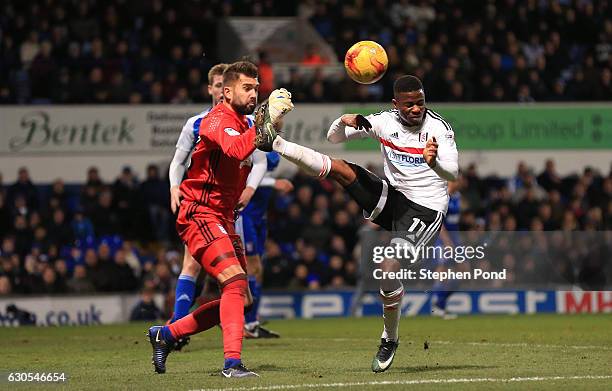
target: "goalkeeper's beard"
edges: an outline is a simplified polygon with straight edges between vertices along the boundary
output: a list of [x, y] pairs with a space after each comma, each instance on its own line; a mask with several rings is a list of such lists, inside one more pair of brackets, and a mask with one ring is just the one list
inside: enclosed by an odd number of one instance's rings
[[249, 103], [242, 105], [236, 105], [232, 104], [233, 109], [239, 114], [244, 115], [249, 115], [253, 113], [255, 109], [256, 105], [256, 101], [255, 103]]

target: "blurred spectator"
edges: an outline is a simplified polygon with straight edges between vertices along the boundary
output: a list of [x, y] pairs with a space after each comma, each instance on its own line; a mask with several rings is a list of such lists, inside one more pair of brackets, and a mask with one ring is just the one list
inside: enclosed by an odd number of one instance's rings
[[55, 57], [52, 56], [52, 44], [48, 41], [43, 41], [40, 46], [40, 50], [32, 62], [30, 68], [30, 77], [32, 85], [31, 97], [34, 103], [49, 103], [50, 101], [53, 84], [58, 69]]
[[8, 207], [6, 203], [6, 197], [4, 193], [0, 191], [0, 239], [6, 236], [10, 230], [11, 226], [11, 219]]
[[72, 229], [65, 220], [65, 212], [61, 209], [55, 209], [52, 214], [52, 221], [48, 225], [48, 238], [51, 243], [55, 243], [61, 246], [67, 245], [73, 242], [74, 238]]
[[95, 291], [95, 287], [91, 280], [88, 278], [87, 273], [88, 273], [86, 267], [83, 265], [75, 265], [73, 273], [73, 277], [67, 281], [67, 285], [68, 291], [81, 294], [86, 293], [90, 293]]
[[0, 275], [0, 296], [4, 296], [9, 295], [12, 293], [12, 285], [10, 280], [7, 276], [3, 275]]
[[296, 101], [305, 101], [306, 95], [303, 79], [297, 67], [293, 67], [289, 69], [289, 77], [288, 81], [284, 84], [286, 89], [292, 93], [292, 98]]
[[27, 254], [32, 245], [33, 238], [33, 234], [28, 225], [26, 218], [22, 215], [19, 215], [14, 218], [12, 234], [14, 241], [15, 252], [21, 256]]
[[140, 191], [145, 201], [149, 219], [152, 230], [151, 234], [153, 239], [160, 241], [167, 241], [169, 237], [168, 229], [170, 216], [169, 201], [169, 196], [168, 185], [160, 177], [158, 165], [149, 165], [147, 168], [147, 179], [140, 184]]
[[537, 178], [537, 182], [544, 190], [548, 191], [555, 190], [559, 190], [561, 185], [561, 181], [556, 171], [555, 165], [554, 161], [550, 159], [546, 161], [544, 170]]
[[270, 93], [274, 90], [275, 84], [274, 74], [272, 66], [268, 60], [267, 53], [264, 51], [259, 52], [258, 73], [260, 83], [259, 90], [259, 95], [262, 100], [269, 96]]
[[308, 268], [303, 264], [298, 264], [294, 270], [294, 275], [291, 279], [287, 285], [288, 288], [293, 289], [303, 289], [309, 287], [308, 274]]
[[154, 291], [150, 289], [144, 289], [141, 294], [141, 299], [132, 310], [130, 317], [130, 321], [153, 321], [158, 320], [162, 318], [162, 314], [160, 309], [158, 308], [153, 299], [154, 295]]
[[65, 293], [67, 290], [65, 285], [65, 281], [58, 277], [56, 272], [52, 267], [46, 266], [42, 273], [42, 278], [43, 284], [40, 290], [40, 293], [47, 294], [56, 294]]
[[79, 206], [75, 211], [73, 220], [71, 224], [72, 231], [74, 239], [85, 242], [87, 238], [92, 238], [94, 235], [94, 228], [92, 223], [90, 219], [85, 216], [83, 212], [82, 207]]
[[[325, 266], [317, 259], [317, 251], [315, 246], [305, 244], [299, 252], [298, 266], [305, 266], [307, 270], [306, 282], [308, 287], [311, 289], [316, 289], [324, 285], [327, 281], [329, 276]], [[296, 273], [298, 272], [296, 267]]]
[[325, 222], [321, 211], [315, 210], [311, 215], [309, 223], [303, 229], [301, 237], [303, 238], [305, 242], [311, 244], [317, 248], [325, 248], [330, 239], [332, 232], [331, 228]]
[[305, 54], [300, 64], [307, 65], [321, 65], [326, 64], [330, 61], [328, 59], [321, 55], [319, 46], [315, 44], [308, 44], [306, 48]]
[[94, 248], [89, 248], [85, 250], [83, 259], [85, 264], [87, 274], [87, 278], [91, 281], [94, 286], [96, 290], [102, 290], [106, 282], [106, 277], [102, 273], [103, 270], [100, 266], [98, 260], [98, 256]]
[[138, 219], [143, 217], [142, 214], [143, 206], [141, 200], [141, 194], [137, 179], [129, 166], [123, 168], [121, 173], [114, 183], [112, 189], [112, 196], [113, 206], [116, 210], [119, 224], [115, 231], [109, 233], [120, 233], [127, 238], [133, 238], [137, 236], [136, 232], [141, 231], [143, 228]]
[[68, 266], [65, 260], [61, 258], [58, 258], [54, 260], [52, 259], [49, 260], [54, 262], [53, 263], [53, 267], [57, 273], [57, 277], [63, 281], [65, 284], [69, 279]]
[[[15, 205], [15, 200], [22, 197], [26, 205], [21, 205], [17, 208], [26, 208], [30, 210], [34, 210], [38, 209], [38, 191], [31, 181], [27, 167], [21, 167], [18, 171], [18, 177], [16, 182], [8, 188], [7, 197], [8, 201], [8, 205]], [[28, 214], [21, 211], [19, 211], [20, 214]]]
[[20, 49], [20, 60], [26, 70], [31, 64], [31, 63], [38, 54], [40, 49], [38, 34], [36, 31], [31, 31], [28, 36], [27, 40], [22, 43]]
[[265, 246], [264, 261], [264, 276], [263, 283], [265, 288], [280, 288], [285, 287], [287, 283], [292, 277], [293, 267], [290, 260], [283, 255], [278, 244], [271, 240], [267, 240]]
[[109, 96], [109, 102], [114, 103], [127, 103], [132, 89], [131, 83], [129, 80], [125, 80], [123, 73], [117, 72], [112, 75], [110, 83]]
[[114, 257], [114, 261], [116, 265], [114, 287], [113, 285], [114, 291], [132, 291], [136, 290], [138, 282], [131, 267], [127, 263], [126, 255], [124, 251], [120, 249], [116, 252]]
[[51, 210], [60, 209], [64, 211], [68, 210], [68, 195], [66, 192], [64, 183], [62, 179], [58, 177], [52, 184], [51, 194], [50, 194], [48, 203], [47, 204], [47, 208]]
[[96, 235], [101, 236], [110, 235], [118, 233], [121, 222], [119, 213], [113, 205], [113, 195], [110, 189], [105, 189], [99, 194], [97, 203], [93, 208], [90, 213], [91, 220], [94, 226]]

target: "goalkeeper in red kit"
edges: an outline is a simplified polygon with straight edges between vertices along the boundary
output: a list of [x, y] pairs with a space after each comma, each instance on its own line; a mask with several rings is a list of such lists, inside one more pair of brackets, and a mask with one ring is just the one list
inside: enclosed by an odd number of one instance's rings
[[246, 185], [246, 179], [250, 170], [249, 157], [255, 148], [269, 144], [274, 134], [273, 127], [293, 106], [290, 93], [283, 89], [273, 91], [268, 100], [257, 112], [255, 126], [249, 128], [246, 115], [253, 113], [257, 103], [258, 83], [257, 67], [250, 62], [242, 61], [231, 64], [223, 73], [223, 102], [213, 108], [200, 124], [198, 140], [192, 156], [191, 165], [180, 188], [182, 199], [176, 225], [178, 233], [187, 246], [194, 259], [199, 262], [207, 273], [218, 281], [222, 298], [204, 304], [188, 315], [167, 326], [153, 326], [148, 331], [148, 336], [153, 349], [152, 361], [157, 373], [164, 373], [166, 359], [178, 339], [204, 331], [220, 323], [222, 327], [225, 364], [221, 375], [227, 377], [241, 377], [258, 376], [242, 364], [241, 359], [244, 319], [244, 306], [249, 304], [245, 257], [240, 238], [234, 231], [234, 217], [239, 198]]

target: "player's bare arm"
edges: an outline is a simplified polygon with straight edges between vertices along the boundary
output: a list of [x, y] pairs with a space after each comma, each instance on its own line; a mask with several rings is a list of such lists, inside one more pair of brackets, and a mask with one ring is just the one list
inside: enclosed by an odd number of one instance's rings
[[172, 212], [176, 214], [180, 205], [181, 199], [180, 187], [179, 185], [175, 185], [170, 188], [171, 206], [171, 208]]
[[275, 190], [279, 191], [280, 193], [285, 194], [289, 193], [294, 190], [294, 186], [291, 181], [290, 181], [286, 179], [276, 179], [274, 185]]
[[246, 186], [244, 190], [242, 192], [239, 198], [238, 202], [236, 206], [236, 210], [239, 211], [243, 210], [248, 204], [252, 198], [256, 190], [255, 188], [248, 186]]
[[346, 114], [341, 117], [341, 122], [347, 126], [349, 126], [359, 130], [370, 130], [372, 127], [371, 123], [361, 114]]

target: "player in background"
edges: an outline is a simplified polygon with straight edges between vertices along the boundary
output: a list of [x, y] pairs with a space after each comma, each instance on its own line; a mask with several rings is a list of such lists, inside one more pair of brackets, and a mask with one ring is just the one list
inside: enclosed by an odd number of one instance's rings
[[[171, 209], [174, 214], [178, 213], [181, 197], [179, 188], [188, 166], [191, 154], [195, 147], [198, 136], [199, 126], [202, 120], [223, 98], [223, 73], [229, 64], [220, 63], [212, 67], [208, 73], [208, 92], [212, 99], [212, 103], [210, 108], [188, 119], [183, 127], [176, 145], [176, 151], [170, 164], [169, 173], [171, 204]], [[201, 267], [193, 258], [185, 245], [181, 274], [178, 278], [175, 291], [175, 300], [173, 316], [168, 323], [172, 323], [188, 314], [196, 299], [202, 291], [203, 285], [198, 283]], [[239, 200], [239, 204], [248, 204], [250, 197], [261, 181], [267, 169], [266, 153], [255, 150], [252, 156], [252, 168], [247, 181], [247, 185]], [[179, 339], [175, 345], [175, 350], [181, 350], [189, 341], [189, 337]], [[253, 118], [249, 115], [247, 118], [252, 124]]]
[[[452, 128], [442, 117], [425, 106], [425, 95], [421, 81], [416, 77], [407, 75], [397, 79], [394, 84], [393, 109], [365, 117], [357, 114], [346, 114], [334, 121], [330, 127], [327, 137], [330, 142], [338, 143], [357, 138], [370, 137], [379, 141], [384, 165], [385, 180], [360, 166], [340, 159], [335, 159], [306, 147], [285, 140], [277, 136], [273, 129], [268, 129], [262, 150], [274, 150], [312, 176], [323, 178], [329, 177], [339, 182], [364, 210], [365, 217], [389, 231], [413, 231], [416, 240], [414, 246], [430, 245], [437, 235], [448, 207], [447, 181], [454, 181], [458, 173], [458, 154]], [[401, 312], [400, 306], [404, 288], [400, 280], [381, 280], [381, 296], [383, 303], [383, 313], [384, 327], [379, 348], [372, 362], [372, 371], [381, 373], [391, 366], [398, 344], [398, 331]], [[380, 263], [383, 271], [398, 271], [400, 267], [398, 260], [387, 260]]]
[[[253, 298], [253, 304], [250, 309], [245, 315], [245, 338], [278, 338], [279, 334], [262, 326], [257, 318], [261, 295], [261, 287], [263, 276], [262, 260], [267, 232], [267, 211], [274, 188], [282, 193], [287, 193], [293, 190], [293, 186], [291, 182], [285, 179], [276, 179], [267, 174], [263, 179], [260, 186], [255, 192], [250, 202], [241, 213], [236, 223], [236, 231], [241, 237], [244, 245], [247, 258], [248, 278], [249, 287]], [[277, 152], [266, 152], [267, 167], [268, 173], [272, 171], [278, 166], [280, 158]]]
[[[460, 244], [459, 228], [459, 224], [461, 209], [461, 198], [460, 189], [462, 181], [460, 175], [456, 180], [448, 182], [448, 187], [449, 201], [444, 223], [441, 229], [438, 241], [438, 245], [454, 247]], [[447, 280], [443, 282], [436, 282], [432, 288], [432, 304], [431, 314], [449, 320], [457, 318], [457, 315], [447, 311], [446, 306], [449, 298], [458, 287], [458, 280]], [[437, 267], [438, 272], [447, 270], [447, 262], [452, 261], [442, 259]]]
[[244, 321], [243, 308], [247, 300], [246, 263], [240, 239], [234, 232], [234, 219], [239, 198], [245, 187], [250, 167], [246, 161], [256, 147], [263, 148], [274, 131], [274, 124], [293, 108], [290, 94], [285, 90], [274, 90], [266, 105], [259, 108], [256, 126], [249, 127], [246, 115], [251, 114], [256, 107], [258, 86], [256, 66], [249, 62], [242, 61], [229, 65], [223, 74], [223, 102], [212, 109], [200, 122], [198, 138], [187, 177], [180, 186], [181, 201], [177, 223], [177, 230], [195, 260], [220, 284], [222, 298], [201, 305], [195, 311], [167, 326], [153, 326], [148, 331], [148, 337], [153, 349], [152, 361], [156, 372], [165, 373], [166, 359], [178, 339], [206, 330], [220, 323], [222, 328], [225, 363], [222, 372], [223, 377], [243, 377], [258, 376], [243, 365], [241, 357]]

